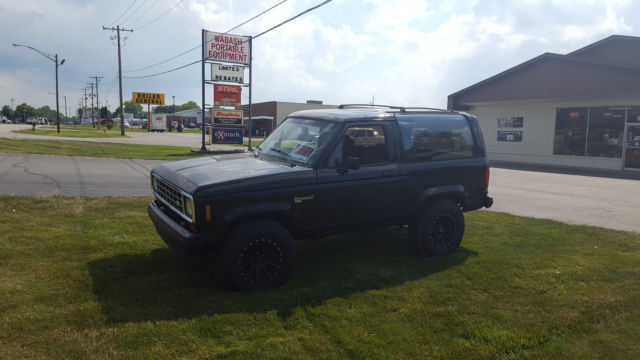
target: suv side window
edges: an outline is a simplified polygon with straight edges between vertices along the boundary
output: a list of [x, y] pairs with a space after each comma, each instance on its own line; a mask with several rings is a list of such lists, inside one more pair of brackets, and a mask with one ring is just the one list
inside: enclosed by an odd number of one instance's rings
[[342, 139], [329, 157], [326, 163], [326, 168], [336, 168], [346, 157], [358, 157], [360, 161], [361, 166], [386, 164], [389, 159], [387, 143], [384, 128], [383, 126], [359, 125], [347, 128]]
[[475, 157], [474, 153], [475, 143], [468, 120], [462, 115], [417, 114], [413, 115], [396, 115], [402, 137], [404, 149], [404, 157], [406, 162], [416, 162], [466, 159]]

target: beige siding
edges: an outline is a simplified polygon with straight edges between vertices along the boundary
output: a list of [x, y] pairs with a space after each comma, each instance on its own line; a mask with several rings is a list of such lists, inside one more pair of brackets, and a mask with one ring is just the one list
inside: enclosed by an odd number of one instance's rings
[[[480, 103], [472, 104], [473, 109], [467, 112], [478, 117], [485, 140], [489, 158], [495, 160], [554, 165], [618, 170], [622, 168], [622, 159], [553, 155], [553, 145], [555, 130], [556, 108], [595, 106], [640, 105], [640, 98], [618, 99], [581, 100], [550, 102], [490, 103]], [[498, 128], [497, 119], [503, 117], [517, 117], [518, 115], [524, 118], [524, 128]], [[523, 131], [523, 142], [509, 142], [497, 141], [497, 130], [504, 131]]]
[[335, 105], [313, 104], [300, 103], [284, 102], [277, 102], [276, 117], [278, 126], [288, 115], [294, 112], [303, 110], [322, 109], [334, 109], [338, 107]]

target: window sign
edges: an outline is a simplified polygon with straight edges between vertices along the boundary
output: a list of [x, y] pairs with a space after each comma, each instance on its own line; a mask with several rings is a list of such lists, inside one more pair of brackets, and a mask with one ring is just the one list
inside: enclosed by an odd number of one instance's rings
[[497, 131], [497, 141], [512, 142], [522, 142], [523, 135], [523, 131]]
[[498, 124], [498, 128], [523, 128], [524, 117], [520, 116], [515, 116], [517, 117], [502, 117], [497, 119]]

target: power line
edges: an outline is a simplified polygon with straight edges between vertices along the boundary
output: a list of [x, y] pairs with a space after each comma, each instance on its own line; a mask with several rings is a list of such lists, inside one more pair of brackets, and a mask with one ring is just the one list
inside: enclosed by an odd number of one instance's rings
[[[154, 64], [144, 67], [126, 71], [123, 71], [126, 73], [135, 72], [148, 69], [167, 62], [197, 49], [201, 48], [201, 44], [198, 45], [183, 52], [170, 58], [166, 59]], [[256, 15], [248, 20], [224, 33], [226, 34], [251, 21], [271, 10], [287, 1], [288, 0], [284, 0]]]
[[124, 76], [123, 78], [131, 79], [152, 77], [164, 74], [178, 70], [201, 62], [203, 60], [197, 60], [193, 62], [176, 68], [165, 71], [158, 73], [148, 75], [140, 76]]
[[297, 15], [267, 30], [257, 35], [253, 36], [253, 39], [255, 39], [291, 21], [303, 15], [320, 7], [332, 1], [333, 0], [326, 0], [321, 3], [300, 13]]
[[185, 1], [183, 0], [181, 0], [175, 4], [160, 15], [154, 19], [149, 22], [144, 24], [137, 28], [138, 31], [147, 26], [153, 24], [153, 23], [161, 18], [172, 10], [177, 6], [183, 2]]
[[125, 23], [134, 15], [143, 7], [146, 2], [146, 0], [142, 0], [144, 1], [131, 13], [123, 20], [122, 21], [123, 26], [124, 24]]
[[132, 23], [128, 26], [133, 28], [133, 25], [136, 23], [143, 17], [152, 9], [153, 9], [159, 0], [155, 0], [146, 10], [132, 22]]
[[129, 10], [137, 1], [138, 0], [134, 0], [130, 6], [125, 9], [121, 15], [112, 22], [112, 24], [114, 24]]
[[[267, 33], [301, 16], [322, 6], [332, 1], [333, 0], [326, 0], [321, 3], [300, 13], [293, 17], [288, 19], [257, 35], [252, 38], [254, 39]], [[198, 60], [182, 66], [158, 73], [141, 76], [136, 76], [124, 77], [127, 78], [145, 78], [157, 76], [161, 75], [181, 69], [193, 65], [197, 63], [200, 63], [204, 60]], [[247, 41], [242, 42], [246, 43]], [[201, 46], [195, 47], [197, 48]], [[192, 49], [188, 51], [192, 51]]]

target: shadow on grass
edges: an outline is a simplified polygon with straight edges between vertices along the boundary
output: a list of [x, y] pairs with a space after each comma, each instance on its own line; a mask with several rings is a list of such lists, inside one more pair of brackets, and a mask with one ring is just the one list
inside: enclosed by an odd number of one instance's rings
[[449, 256], [444, 257], [424, 258], [410, 255], [405, 234], [385, 229], [376, 233], [370, 231], [298, 243], [297, 267], [295, 277], [282, 287], [263, 291], [242, 293], [225, 291], [221, 288], [217, 274], [204, 265], [194, 265], [174, 256], [166, 249], [156, 249], [147, 254], [134, 255], [124, 254], [89, 262], [88, 268], [93, 280], [93, 288], [107, 320], [112, 323], [186, 319], [196, 318], [205, 315], [250, 312], [262, 313], [275, 310], [283, 320], [292, 315], [297, 307], [317, 306], [330, 299], [344, 297], [364, 291], [388, 288], [400, 285], [408, 281], [417, 280], [462, 264], [470, 257], [478, 254], [464, 248]]

